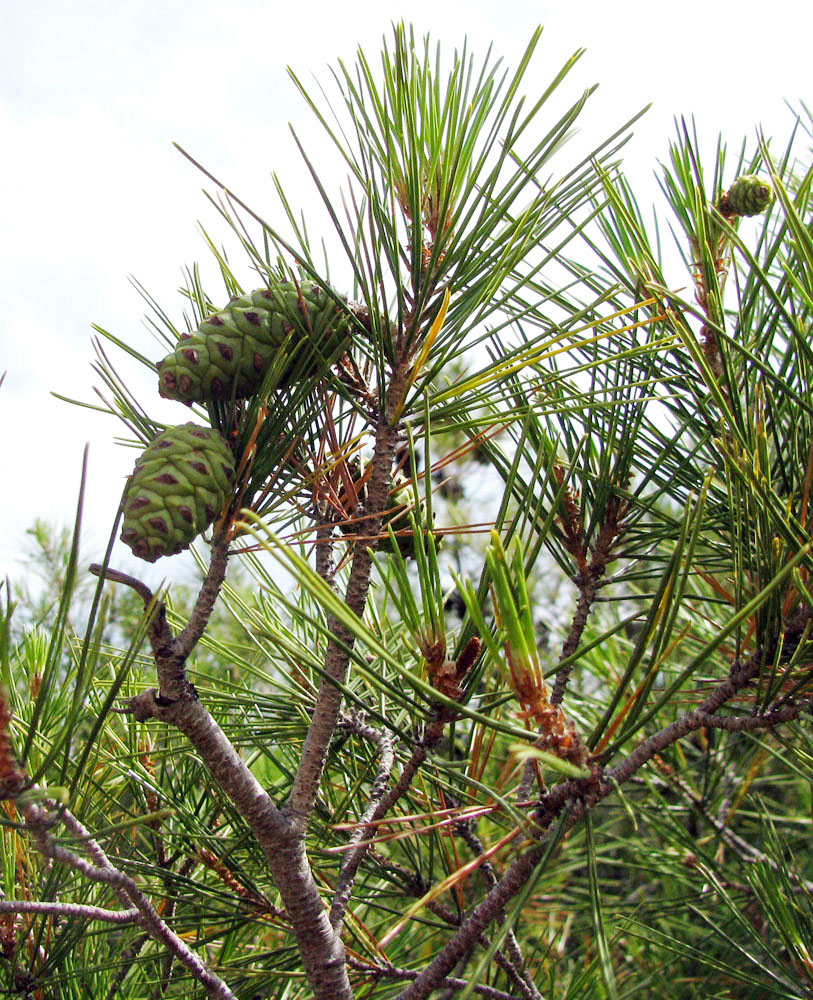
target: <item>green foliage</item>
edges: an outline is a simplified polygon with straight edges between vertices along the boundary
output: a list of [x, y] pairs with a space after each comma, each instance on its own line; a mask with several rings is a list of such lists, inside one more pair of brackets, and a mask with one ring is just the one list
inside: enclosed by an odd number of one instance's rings
[[[561, 166], [564, 142], [589, 92], [550, 122], [547, 103], [577, 60], [572, 58], [538, 100], [520, 96], [536, 34], [514, 76], [460, 52], [450, 62], [399, 27], [377, 73], [364, 55], [336, 72], [341, 119], [299, 86], [350, 170], [346, 223], [320, 169], [303, 154], [353, 274], [357, 335], [338, 365], [246, 399], [208, 400], [194, 412], [229, 441], [237, 462], [230, 575], [188, 668], [202, 701], [275, 804], [288, 800], [315, 715], [331, 642], [349, 653], [343, 714], [333, 733], [306, 841], [314, 878], [329, 905], [352, 830], [367, 809], [382, 757], [362, 722], [397, 739], [395, 775], [403, 774], [418, 747], [429, 755], [384, 819], [371, 827], [343, 928], [358, 997], [399, 996], [405, 983], [361, 967], [426, 968], [516, 859], [538, 849], [533, 868], [461, 976], [513, 995], [518, 986], [498, 959], [518, 943], [539, 993], [562, 998], [813, 996], [813, 866], [808, 848], [813, 783], [810, 494], [813, 471], [811, 163], [794, 146], [706, 154], [683, 122], [660, 174], [667, 208], [657, 210], [684, 256], [664, 253], [615, 157], [628, 132], [625, 125], [578, 162]], [[142, 648], [151, 610], [94, 597], [86, 625], [76, 623], [78, 524], [70, 548], [37, 534], [51, 569], [41, 603], [17, 589], [3, 595], [2, 679], [14, 716], [9, 735], [20, 762], [41, 785], [65, 787], [71, 810], [162, 909], [165, 920], [242, 997], [312, 995], [262, 849], [243, 815], [176, 729], [112, 711], [156, 682], [154, 663]], [[204, 991], [144, 930], [26, 914], [1, 926], [5, 984], [61, 996], [194, 996]], [[304, 224], [279, 190], [291, 240], [225, 189], [218, 208], [246, 256], [243, 270], [214, 250], [228, 295], [289, 276], [329, 287]], [[115, 906], [112, 891], [30, 851], [13, 804], [2, 813], [2, 895]], [[403, 522], [367, 509], [382, 413], [400, 430], [400, 464], [413, 496]], [[98, 344], [99, 368], [116, 414], [142, 448], [160, 429]], [[224, 294], [205, 292], [191, 267], [181, 324], [153, 302], [152, 324], [168, 349], [197, 326]], [[725, 206], [738, 176], [766, 174], [776, 197], [761, 216], [741, 218]], [[356, 550], [380, 534], [370, 601], [358, 615], [345, 597]], [[486, 554], [474, 526], [454, 521], [490, 487], [495, 507], [478, 518], [496, 533]], [[194, 617], [194, 596], [177, 591], [166, 612], [176, 630]], [[143, 347], [101, 335], [153, 370]], [[401, 509], [403, 479], [394, 484], [388, 507]], [[440, 489], [451, 468], [459, 494]], [[559, 791], [566, 807], [543, 813]]]

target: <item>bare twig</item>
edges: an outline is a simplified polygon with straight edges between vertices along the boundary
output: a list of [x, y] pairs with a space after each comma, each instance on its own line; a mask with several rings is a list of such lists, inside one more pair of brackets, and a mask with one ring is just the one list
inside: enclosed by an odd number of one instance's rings
[[[582, 554], [579, 560], [580, 570], [578, 577], [579, 598], [569, 633], [561, 651], [560, 662], [567, 660], [576, 652], [608, 563], [612, 561], [612, 553], [623, 533], [623, 518], [627, 511], [626, 501], [613, 494], [608, 500], [603, 524], [592, 547], [590, 561], [588, 566]], [[551, 700], [552, 705], [559, 705], [563, 701], [573, 664], [558, 670], [555, 680]]]
[[[697, 795], [678, 775], [670, 774], [666, 779], [676, 786], [691, 804], [716, 831], [729, 848], [744, 862], [748, 864], [762, 863], [771, 868], [773, 872], [785, 876], [807, 894], [813, 895], [813, 883], [803, 878], [785, 865], [781, 867], [772, 859], [756, 847], [737, 835], [721, 820], [710, 812], [701, 796]], [[750, 890], [752, 887], [742, 887]]]
[[130, 587], [142, 598], [145, 607], [149, 607], [155, 599], [154, 594], [146, 584], [134, 577], [109, 567], [103, 568], [101, 564], [94, 563], [89, 565], [89, 572], [93, 575], [103, 577], [110, 582], [117, 583]]
[[89, 570], [91, 574], [102, 577], [109, 581], [127, 586], [134, 590], [143, 601], [145, 610], [153, 609], [148, 633], [152, 650], [155, 657], [169, 655], [173, 646], [175, 639], [167, 620], [165, 603], [157, 598], [146, 584], [136, 578], [109, 567], [104, 569], [100, 564], [90, 564]]
[[[509, 928], [505, 936], [505, 944], [510, 967], [515, 976], [515, 983], [526, 1000], [543, 1000], [527, 972], [524, 958], [513, 928]], [[455, 824], [455, 831], [464, 841], [477, 858], [487, 853], [485, 846], [476, 833], [471, 820], [465, 819]], [[485, 860], [479, 867], [480, 874], [489, 889], [493, 889], [499, 882], [491, 860]], [[498, 918], [503, 926], [506, 922], [506, 915], [503, 911]]]
[[[368, 804], [359, 820], [359, 823], [348, 839], [348, 845], [358, 845], [365, 835], [367, 824], [375, 818], [381, 800], [384, 795], [395, 760], [395, 739], [391, 734], [376, 729], [357, 719], [343, 721], [342, 726], [372, 741], [378, 746], [380, 757], [378, 770], [370, 791]], [[330, 922], [338, 934], [341, 926], [359, 866], [365, 852], [364, 848], [357, 846], [346, 853], [342, 862], [330, 914]]]
[[[303, 835], [315, 804], [331, 740], [337, 724], [342, 704], [341, 685], [346, 681], [350, 654], [356, 638], [346, 627], [331, 616], [328, 626], [333, 639], [328, 642], [324, 664], [324, 671], [310, 725], [285, 812]], [[398, 368], [389, 384], [384, 412], [380, 416], [376, 432], [371, 477], [368, 485], [365, 515], [370, 517], [365, 530], [374, 535], [379, 531], [382, 513], [387, 509], [394, 454], [399, 435], [395, 416], [407, 386], [408, 366], [405, 360]], [[368, 544], [356, 542], [349, 577], [343, 600], [347, 608], [359, 617], [363, 615], [369, 589], [372, 565], [372, 549]]]
[[0, 913], [35, 913], [59, 916], [70, 919], [89, 920], [97, 920], [117, 924], [132, 923], [137, 921], [141, 912], [136, 908], [125, 910], [111, 910], [96, 906], [48, 901], [24, 900], [10, 900], [0, 899]]
[[212, 971], [167, 925], [158, 914], [146, 896], [131, 878], [113, 866], [103, 851], [80, 822], [66, 809], [60, 809], [60, 816], [69, 830], [82, 838], [89, 854], [98, 864], [94, 864], [56, 843], [49, 832], [54, 822], [51, 810], [58, 807], [52, 802], [48, 809], [23, 801], [20, 809], [40, 851], [45, 857], [67, 865], [77, 871], [90, 881], [109, 885], [122, 897], [130, 898], [137, 913], [137, 920], [152, 937], [166, 945], [187, 968], [214, 1000], [236, 1000], [235, 996], [223, 980]]
[[[376, 804], [370, 815], [365, 817], [353, 833], [353, 839], [360, 845], [348, 854], [341, 867], [340, 886], [342, 878], [350, 888], [370, 845], [359, 843], [374, 823], [388, 815], [397, 801], [406, 793], [419, 769], [427, 758], [428, 754], [440, 739], [443, 731], [443, 723], [437, 722], [429, 726], [424, 738], [415, 749], [406, 763], [396, 784]], [[341, 903], [338, 887], [331, 912], [331, 921], [335, 927], [340, 928], [349, 896]]]
[[[388, 979], [406, 981], [418, 979], [419, 973], [388, 964], [384, 965], [375, 965], [366, 963], [349, 956], [348, 963], [351, 967], [365, 975], [377, 979]], [[516, 996], [486, 985], [475, 985], [471, 987], [473, 992], [490, 1000], [521, 1000]], [[468, 981], [459, 978], [446, 977], [437, 984], [439, 988], [448, 988], [454, 990], [461, 990], [471, 985]]]

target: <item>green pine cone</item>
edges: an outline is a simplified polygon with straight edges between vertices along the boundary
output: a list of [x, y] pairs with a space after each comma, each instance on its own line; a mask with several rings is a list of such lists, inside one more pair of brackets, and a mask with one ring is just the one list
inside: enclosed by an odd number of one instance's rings
[[162, 556], [176, 554], [184, 549], [215, 520], [231, 491], [235, 471], [232, 453], [218, 432], [192, 423], [169, 428], [155, 438], [135, 463], [125, 504], [121, 539], [142, 559], [153, 563]]
[[289, 357], [279, 383], [281, 387], [299, 378], [311, 376], [321, 370], [325, 358], [332, 358], [347, 340], [349, 333], [348, 315], [318, 284], [303, 280], [298, 283], [282, 282], [276, 289], [261, 289], [234, 299], [221, 311], [208, 317], [194, 333], [183, 335], [175, 350], [158, 364], [160, 395], [187, 403], [249, 397], [258, 390], [268, 369], [283, 348]]
[[[415, 558], [415, 544], [409, 512], [415, 510], [416, 520], [420, 521], [425, 513], [426, 505], [424, 497], [419, 495], [417, 506], [411, 481], [399, 471], [394, 477], [387, 502], [387, 507], [382, 516], [378, 534], [376, 549], [379, 553], [392, 554], [396, 550], [388, 532], [388, 527], [392, 527], [400, 553], [405, 560]], [[364, 459], [361, 464], [356, 461], [351, 462], [352, 473], [357, 480], [356, 491], [363, 506], [367, 501], [367, 485], [363, 482], [367, 464]], [[344, 534], [355, 533], [365, 536], [369, 533], [368, 521], [359, 522], [352, 520], [348, 523], [339, 525]], [[440, 547], [442, 537], [438, 532], [433, 532], [437, 549]], [[424, 536], [429, 535], [429, 529], [424, 527]]]
[[739, 177], [732, 184], [728, 192], [728, 205], [732, 213], [741, 216], [755, 216], [766, 210], [773, 200], [774, 194], [770, 180], [762, 176], [754, 174], [747, 174]]
[[390, 493], [388, 508], [382, 517], [379, 533], [384, 536], [378, 540], [377, 552], [392, 554], [394, 550], [393, 542], [388, 533], [389, 526], [396, 535], [396, 541], [401, 554], [404, 559], [414, 558], [415, 550], [414, 538], [408, 513], [414, 506], [415, 496], [409, 481], [405, 476], [398, 474], [394, 477]]

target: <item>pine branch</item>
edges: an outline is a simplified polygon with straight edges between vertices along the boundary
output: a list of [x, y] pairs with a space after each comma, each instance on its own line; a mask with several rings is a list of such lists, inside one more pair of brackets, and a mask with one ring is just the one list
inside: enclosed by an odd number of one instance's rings
[[[342, 702], [341, 685], [345, 682], [355, 637], [344, 625], [331, 618], [328, 623], [331, 635], [325, 655], [324, 672], [299, 764], [285, 811], [303, 836], [317, 797], [330, 743], [338, 721]], [[379, 531], [382, 513], [387, 509], [394, 456], [399, 437], [395, 416], [406, 389], [409, 371], [408, 363], [405, 358], [394, 372], [387, 388], [387, 400], [376, 430], [371, 477], [369, 481], [365, 514], [368, 518], [365, 530], [374, 535]], [[373, 562], [371, 545], [356, 543], [343, 601], [348, 609], [358, 617], [362, 617], [367, 599]]]
[[[160, 610], [151, 624], [154, 631], [153, 647], [160, 687], [142, 692], [129, 701], [129, 709], [138, 722], [156, 719], [174, 727], [185, 734], [202, 758], [219, 788], [231, 799], [238, 811], [255, 833], [293, 926], [303, 961], [317, 998], [348, 1000], [352, 995], [346, 973], [343, 945], [330, 925], [305, 852], [303, 831], [294, 827], [265, 791], [209, 711], [201, 704], [194, 686], [187, 680], [184, 663], [204, 631], [224, 578], [228, 553], [227, 526], [215, 535], [211, 563], [186, 629], [174, 639]], [[142, 583], [135, 588], [145, 600], [148, 592]], [[118, 582], [130, 582], [120, 573]]]
[[95, 920], [115, 924], [123, 924], [137, 922], [141, 911], [136, 907], [126, 910], [111, 910], [90, 905], [30, 900], [12, 900], [0, 899], [0, 913], [35, 913], [61, 917], [65, 919], [86, 920], [90, 921]]
[[[813, 896], [813, 882], [805, 879], [786, 866], [780, 868], [777, 862], [753, 845], [739, 836], [721, 820], [709, 811], [703, 798], [692, 790], [678, 775], [669, 774], [666, 779], [678, 788], [691, 804], [715, 830], [728, 847], [746, 864], [764, 864], [777, 874], [785, 876], [796, 886], [797, 890]], [[749, 885], [748, 891], [753, 891]]]
[[[520, 989], [525, 1000], [543, 1000], [526, 970], [525, 960], [513, 928], [509, 928], [505, 934], [506, 951], [512, 969], [517, 979], [517, 985]], [[476, 834], [472, 820], [463, 819], [454, 824], [455, 831], [468, 846], [475, 857], [480, 857], [486, 853], [486, 847]], [[490, 859], [483, 862], [478, 869], [488, 889], [494, 889], [498, 883], [498, 878]], [[504, 911], [498, 917], [500, 924], [504, 927], [507, 919]]]
[[[498, 919], [508, 901], [520, 892], [545, 853], [547, 840], [554, 821], [568, 805], [567, 826], [571, 827], [583, 818], [586, 812], [612, 793], [658, 753], [690, 732], [705, 727], [708, 720], [723, 721], [728, 717], [713, 714], [732, 698], [758, 674], [765, 661], [764, 650], [759, 650], [744, 664], [735, 663], [727, 679], [721, 682], [698, 709], [685, 715], [643, 742], [614, 768], [604, 773], [597, 769], [591, 779], [564, 781], [545, 794], [533, 816], [534, 823], [543, 831], [539, 842], [513, 862], [503, 877], [490, 891], [486, 897], [462, 923], [458, 932], [398, 1000], [422, 1000], [432, 992], [463, 956], [469, 953], [477, 938], [492, 920]], [[784, 707], [761, 717], [742, 717], [724, 728], [759, 729], [796, 719], [805, 710], [810, 711], [810, 702], [802, 705]], [[784, 644], [784, 656], [790, 656], [810, 614], [806, 614], [789, 625]]]
[[[145, 895], [131, 878], [114, 867], [104, 852], [84, 827], [68, 810], [51, 803], [47, 809], [28, 802], [20, 802], [20, 809], [33, 836], [38, 849], [45, 857], [69, 866], [90, 881], [110, 885], [122, 899], [128, 899], [138, 914], [138, 921], [152, 937], [167, 946], [201, 984], [213, 1000], [237, 1000], [229, 988], [164, 922]], [[56, 843], [50, 833], [54, 820], [53, 811], [59, 809], [59, 816], [70, 831], [83, 839], [86, 849], [97, 864], [91, 863]]]
[[[613, 551], [623, 535], [623, 519], [627, 511], [627, 503], [613, 494], [608, 500], [602, 524], [592, 548], [589, 565], [581, 552], [586, 547], [581, 540], [582, 549], [578, 550], [579, 573], [576, 578], [579, 591], [579, 598], [570, 629], [560, 655], [560, 662], [566, 661], [576, 652], [607, 567], [611, 560]], [[557, 705], [562, 703], [573, 667], [573, 663], [557, 671], [550, 703]], [[580, 540], [584, 529], [577, 521]], [[571, 525], [575, 519], [571, 518]]]
[[[387, 816], [397, 802], [409, 789], [416, 774], [442, 736], [443, 722], [438, 722], [430, 726], [425, 737], [414, 750], [403, 768], [399, 779], [390, 791], [381, 797], [370, 814], [356, 830], [353, 836], [359, 842], [377, 821]], [[341, 876], [347, 888], [340, 894], [338, 887], [331, 912], [331, 922], [338, 930], [341, 926], [349, 895], [349, 891], [370, 845], [360, 844], [357, 848], [346, 856], [341, 869]], [[347, 899], [341, 900], [346, 893]]]
[[[374, 965], [361, 961], [350, 956], [347, 961], [351, 967], [376, 981], [384, 979], [407, 981], [416, 980], [420, 974], [411, 970], [399, 968], [389, 964]], [[516, 996], [486, 985], [473, 985], [467, 981], [456, 977], [447, 977], [438, 982], [438, 988], [444, 988], [456, 991], [469, 987], [475, 993], [489, 1000], [521, 1000]], [[406, 992], [400, 996], [406, 997]]]
[[391, 735], [366, 724], [357, 719], [349, 719], [341, 723], [342, 727], [363, 736], [376, 744], [379, 749], [380, 758], [378, 770], [372, 784], [367, 805], [357, 825], [348, 839], [348, 846], [352, 848], [343, 857], [330, 914], [330, 923], [339, 934], [357, 872], [365, 853], [364, 847], [357, 846], [364, 837], [369, 823], [375, 819], [395, 762], [395, 740]]
[[762, 664], [761, 656], [754, 655], [747, 665], [720, 684], [698, 709], [683, 716], [644, 741], [619, 765], [607, 772], [606, 777], [621, 784], [627, 780], [642, 766], [668, 746], [676, 742], [690, 732], [709, 727], [724, 729], [730, 731], [751, 731], [773, 727], [784, 722], [792, 721], [811, 708], [809, 703], [786, 707], [757, 716], [740, 717], [716, 716], [712, 713], [728, 701], [758, 673]]

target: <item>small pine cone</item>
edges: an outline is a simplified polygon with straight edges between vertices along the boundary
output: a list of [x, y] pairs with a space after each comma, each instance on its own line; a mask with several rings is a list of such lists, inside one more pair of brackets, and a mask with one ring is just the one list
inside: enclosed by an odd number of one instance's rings
[[125, 504], [121, 538], [138, 557], [153, 562], [162, 556], [175, 554], [188, 547], [197, 536], [212, 524], [230, 494], [235, 471], [233, 456], [223, 438], [214, 430], [191, 423], [169, 428], [154, 439], [136, 462]]
[[[415, 543], [408, 512], [415, 507], [415, 496], [411, 481], [401, 474], [396, 474], [389, 496], [389, 508], [383, 514], [379, 532], [383, 537], [379, 538], [377, 549], [379, 553], [393, 554], [394, 549], [388, 530], [388, 526], [392, 527], [401, 556], [406, 560], [415, 558]], [[433, 532], [435, 540], [436, 548], [440, 547], [442, 535]], [[418, 506], [423, 513], [426, 505], [424, 497], [419, 497]], [[424, 538], [429, 534], [429, 530], [424, 528]], [[416, 509], [416, 519], [418, 514]]]
[[770, 180], [762, 176], [754, 174], [747, 174], [739, 177], [733, 182], [727, 194], [727, 205], [732, 214], [743, 216], [755, 216], [766, 210], [773, 200], [774, 194]]
[[160, 395], [187, 403], [249, 397], [258, 390], [268, 369], [283, 349], [289, 358], [279, 383], [281, 387], [291, 382], [317, 373], [346, 346], [349, 330], [348, 315], [338, 302], [315, 283], [303, 280], [297, 283], [283, 281], [275, 288], [261, 289], [233, 299], [223, 310], [208, 317], [193, 333], [182, 336], [175, 350], [158, 364]]
[[[394, 554], [394, 547], [388, 533], [388, 525], [392, 527], [400, 553], [404, 559], [413, 559], [415, 555], [415, 545], [408, 512], [415, 508], [415, 496], [411, 481], [401, 473], [396, 472], [390, 490], [387, 509], [382, 513], [376, 550], [380, 553]], [[365, 481], [368, 466], [364, 463], [353, 471], [358, 475], [356, 487], [357, 493], [362, 506], [367, 504], [367, 485]], [[369, 532], [369, 520], [359, 523], [352, 521], [340, 525], [342, 532], [359, 534], [363, 536]], [[442, 536], [437, 532], [433, 532], [436, 548], [440, 548]], [[424, 498], [419, 497], [418, 506], [423, 513], [426, 506]], [[429, 528], [424, 528], [424, 535], [429, 535]]]

